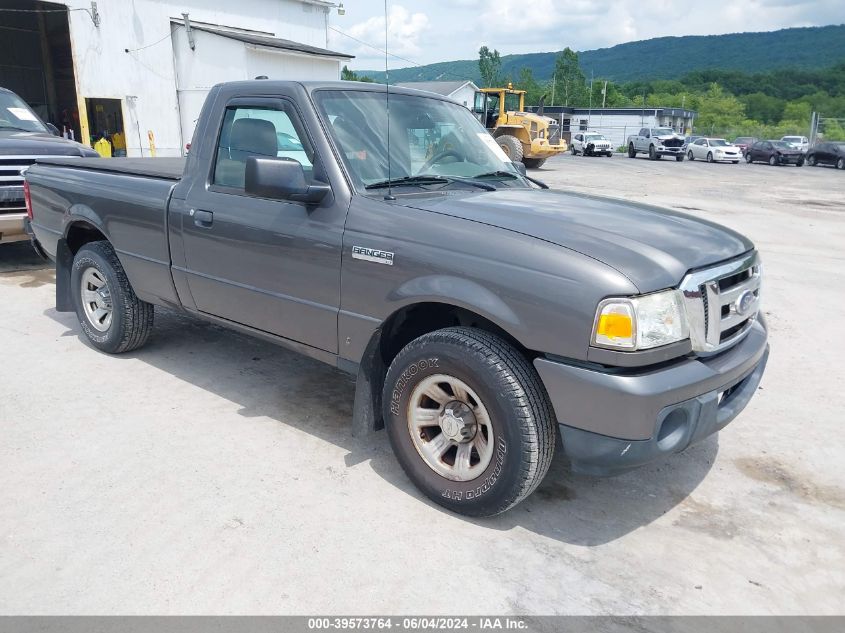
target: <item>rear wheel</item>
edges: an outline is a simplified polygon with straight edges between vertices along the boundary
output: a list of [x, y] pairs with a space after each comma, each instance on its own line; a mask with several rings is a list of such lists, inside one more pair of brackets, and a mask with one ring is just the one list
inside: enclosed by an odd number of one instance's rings
[[746, 163], [751, 164], [753, 161], [752, 156], [750, 152], [747, 152], [745, 156]]
[[153, 305], [138, 299], [127, 278], [120, 262], [110, 244], [104, 241], [88, 243], [80, 249], [74, 259], [71, 271], [71, 287], [78, 320], [87, 339], [97, 348], [108, 353], [120, 353], [137, 349], [146, 343], [153, 325], [154, 315]]
[[521, 162], [523, 159], [523, 148], [521, 142], [515, 137], [511, 135], [503, 135], [496, 138], [496, 142], [512, 162]]
[[523, 158], [523, 162], [526, 168], [533, 169], [538, 169], [543, 166], [547, 159], [545, 158]]
[[628, 157], [631, 158], [635, 158], [636, 156], [636, 152], [633, 143], [629, 143], [628, 150]]
[[399, 462], [414, 484], [433, 501], [453, 511], [470, 516], [491, 516], [509, 509], [531, 493], [545, 476], [552, 458], [555, 440], [555, 418], [548, 397], [534, 368], [520, 352], [499, 337], [474, 328], [456, 327], [434, 331], [412, 341], [393, 360], [387, 374], [384, 393], [384, 415], [389, 439]]

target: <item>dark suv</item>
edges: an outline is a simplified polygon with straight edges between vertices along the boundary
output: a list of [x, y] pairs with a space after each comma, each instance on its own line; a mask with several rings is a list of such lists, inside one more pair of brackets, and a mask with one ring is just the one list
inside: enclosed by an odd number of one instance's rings
[[811, 166], [820, 165], [832, 165], [841, 170], [845, 170], [845, 142], [826, 142], [815, 145], [810, 151], [807, 156], [807, 164]]

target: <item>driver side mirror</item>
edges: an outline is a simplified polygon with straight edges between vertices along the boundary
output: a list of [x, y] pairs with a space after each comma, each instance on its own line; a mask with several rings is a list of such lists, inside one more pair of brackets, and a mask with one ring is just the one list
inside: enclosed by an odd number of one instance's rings
[[300, 202], [308, 204], [317, 204], [330, 192], [330, 186], [316, 181], [309, 185], [306, 179], [304, 169], [298, 161], [282, 157], [261, 157], [251, 156], [246, 159], [245, 176], [245, 193], [259, 197]]
[[524, 164], [520, 160], [519, 162], [515, 161], [512, 161], [512, 164], [522, 176], [526, 176], [527, 174], [526, 168]]

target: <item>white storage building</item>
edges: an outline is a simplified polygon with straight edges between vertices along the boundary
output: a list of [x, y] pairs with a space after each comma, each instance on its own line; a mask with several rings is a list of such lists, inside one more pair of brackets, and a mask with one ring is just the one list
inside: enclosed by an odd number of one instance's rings
[[262, 75], [272, 79], [339, 79], [341, 66], [353, 56], [327, 49], [330, 13], [339, 6], [325, 0], [179, 0], [60, 0], [56, 2], [33, 2], [29, 0], [0, 0], [0, 85], [19, 93], [45, 119], [83, 142], [120, 133], [129, 156], [180, 156], [189, 142], [204, 99], [211, 86], [224, 81], [251, 79]]

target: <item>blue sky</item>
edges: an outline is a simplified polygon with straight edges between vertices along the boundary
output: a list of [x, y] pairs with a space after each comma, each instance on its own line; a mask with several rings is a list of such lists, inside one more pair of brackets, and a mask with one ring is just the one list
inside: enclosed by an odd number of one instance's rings
[[[481, 44], [498, 49], [502, 54], [553, 51], [569, 46], [577, 50], [586, 50], [668, 35], [698, 35], [777, 30], [781, 28], [845, 23], [845, 0], [432, 0], [398, 0], [389, 2], [389, 47], [395, 55], [420, 64], [458, 59], [474, 59]], [[344, 0], [345, 16], [332, 11], [329, 20], [330, 26], [369, 44], [383, 48], [385, 35], [384, 0]], [[384, 57], [378, 51], [330, 29], [330, 48], [357, 55], [350, 67], [357, 69], [383, 69]], [[395, 68], [413, 65], [407, 61], [393, 57], [389, 64]]]

